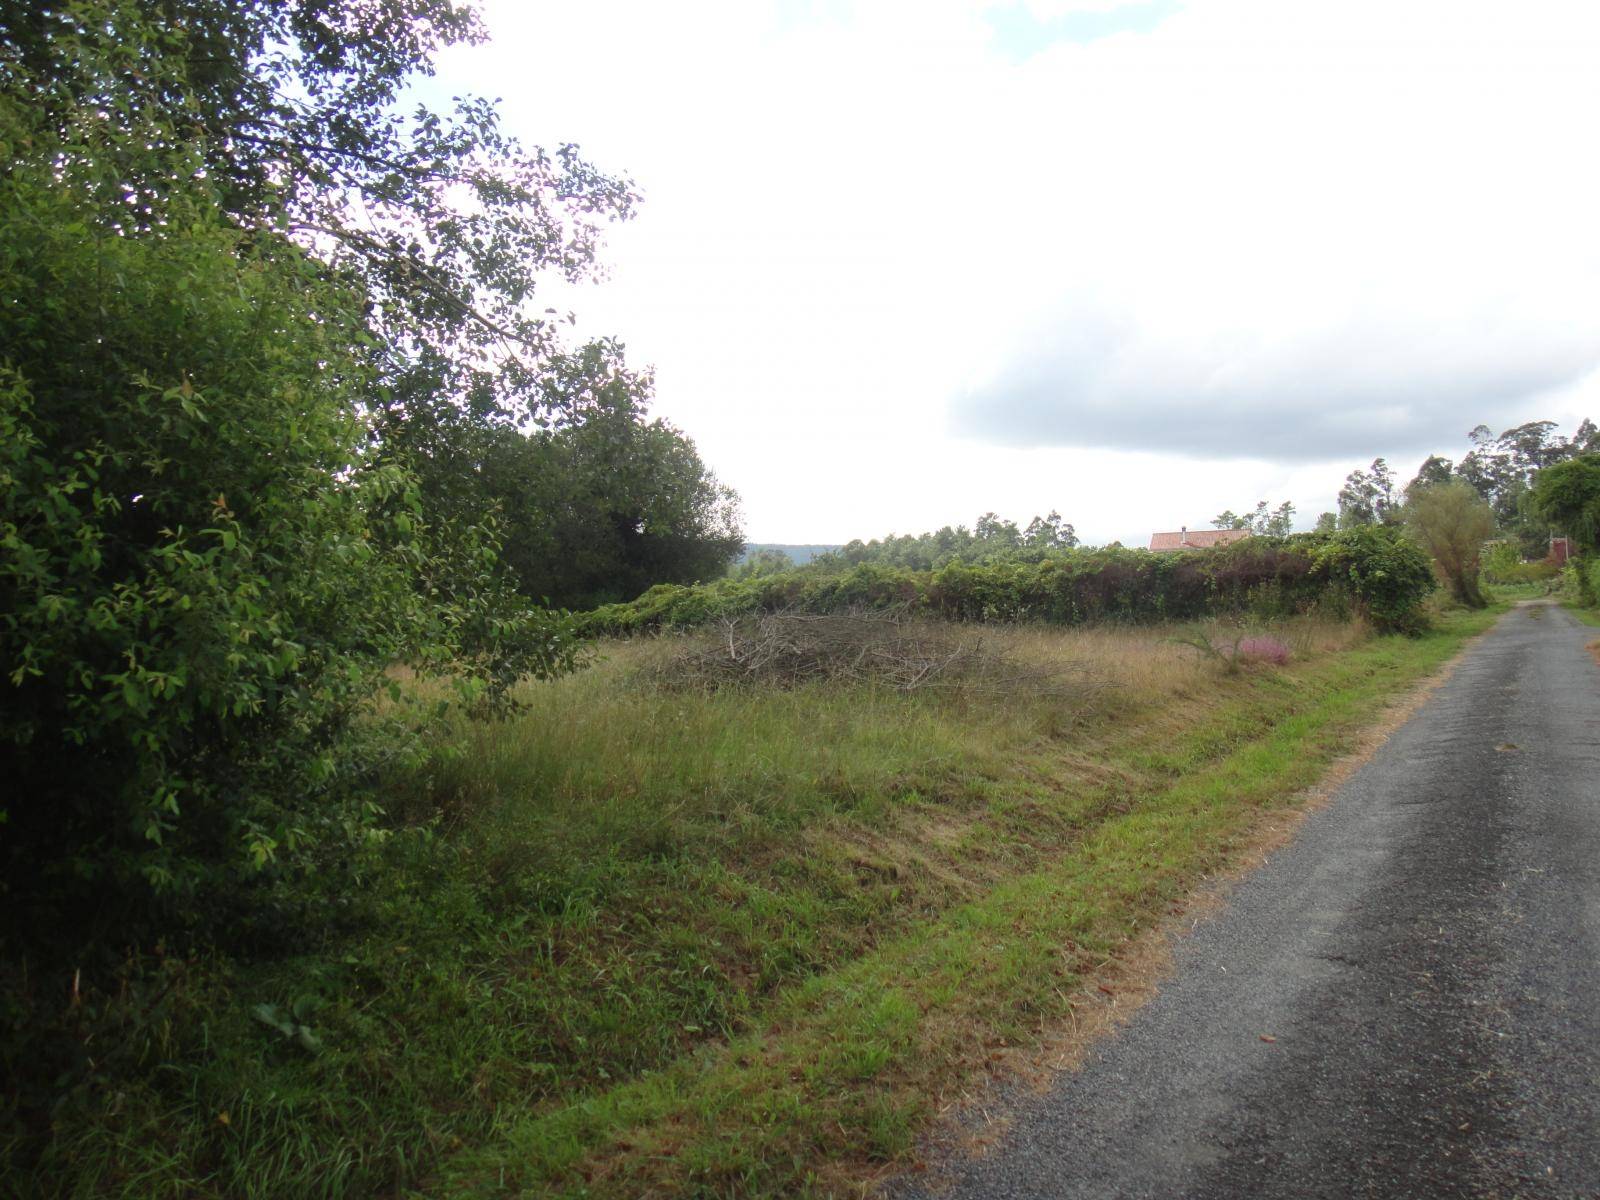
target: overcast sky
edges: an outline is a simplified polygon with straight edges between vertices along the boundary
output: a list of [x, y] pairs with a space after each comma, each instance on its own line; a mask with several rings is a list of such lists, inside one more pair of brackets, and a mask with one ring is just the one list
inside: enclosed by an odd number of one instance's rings
[[609, 280], [559, 300], [577, 310], [584, 332], [619, 336], [634, 363], [656, 367], [658, 412], [690, 434], [713, 469], [741, 493], [751, 541], [833, 542], [968, 523], [988, 509], [1021, 521], [1055, 508], [1090, 542], [1146, 543], [1151, 530], [1203, 526], [1220, 510], [1291, 500], [1308, 528], [1350, 470], [1383, 454], [1405, 480], [1430, 450], [1458, 457], [1471, 426], [1600, 417], [1600, 171], [1593, 130], [1600, 103], [1600, 4], [1457, 0], [913, 0], [638, 0], [482, 0], [492, 43], [445, 56], [439, 85], [500, 98], [508, 125], [529, 143], [577, 142], [599, 167], [632, 177], [645, 197], [639, 217], [608, 237]]

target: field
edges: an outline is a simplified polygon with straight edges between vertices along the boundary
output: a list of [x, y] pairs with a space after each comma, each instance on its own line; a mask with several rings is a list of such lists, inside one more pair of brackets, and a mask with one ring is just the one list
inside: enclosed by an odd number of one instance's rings
[[667, 637], [605, 645], [591, 670], [525, 691], [526, 710], [512, 722], [454, 726], [427, 767], [393, 771], [381, 799], [401, 822], [359, 895], [343, 898], [324, 926], [299, 929], [300, 952], [250, 966], [145, 951], [123, 976], [59, 981], [65, 1005], [55, 1037], [93, 1060], [85, 1079], [43, 1123], [12, 1135], [0, 1190], [152, 1196], [847, 1194], [914, 1159], [934, 1116], [1013, 1049], [1040, 1042], [1071, 1019], [1075, 993], [1248, 842], [1262, 812], [1291, 803], [1394, 697], [1434, 670], [1494, 615], [1448, 615], [1424, 638], [1371, 638], [1360, 625], [1304, 619], [1253, 630], [1287, 652], [1234, 661], [1241, 630], [1221, 627], [935, 632], [993, 669], [904, 692], [858, 676], [795, 686], [711, 685], [682, 655], [716, 643]]

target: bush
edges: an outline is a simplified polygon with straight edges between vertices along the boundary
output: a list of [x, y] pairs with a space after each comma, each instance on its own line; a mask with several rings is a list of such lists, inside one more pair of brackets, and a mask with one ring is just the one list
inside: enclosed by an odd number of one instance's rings
[[1348, 592], [1360, 610], [1380, 632], [1418, 633], [1424, 626], [1421, 604], [1437, 586], [1427, 555], [1397, 528], [1379, 525], [1356, 526], [1331, 535], [1314, 554], [1315, 573], [1335, 587]]
[[1242, 637], [1235, 648], [1235, 657], [1240, 660], [1265, 662], [1278, 666], [1288, 665], [1291, 655], [1291, 651], [1287, 644], [1275, 637], [1262, 635]]
[[1561, 573], [1561, 568], [1553, 561], [1547, 559], [1531, 562], [1518, 562], [1511, 566], [1496, 570], [1491, 576], [1486, 570], [1485, 575], [1494, 583], [1509, 585], [1516, 584], [1545, 583], [1556, 579]]
[[1426, 557], [1392, 530], [1377, 532], [1250, 539], [1226, 548], [1171, 554], [1117, 548], [1060, 550], [1035, 562], [1010, 560], [978, 566], [952, 561], [935, 570], [917, 571], [865, 563], [839, 573], [811, 566], [755, 579], [724, 580], [696, 587], [656, 587], [631, 603], [606, 606], [579, 617], [580, 628], [591, 635], [628, 634], [665, 628], [691, 628], [716, 619], [789, 610], [814, 614], [900, 608], [962, 622], [1037, 622], [1066, 625], [1106, 622], [1182, 621], [1245, 613], [1268, 619], [1311, 609], [1372, 612], [1375, 623], [1390, 629], [1419, 627], [1421, 601], [1434, 586]]
[[1600, 556], [1586, 555], [1568, 560], [1561, 571], [1562, 590], [1585, 606], [1600, 606]]
[[378, 757], [406, 753], [397, 723], [358, 722], [391, 665], [405, 660], [460, 674], [466, 693], [483, 700], [521, 674], [559, 669], [572, 654], [561, 622], [529, 613], [487, 577], [494, 542], [478, 531], [446, 545], [425, 528], [410, 477], [370, 461], [361, 296], [328, 281], [326, 270], [279, 238], [227, 228], [204, 195], [189, 204], [177, 184], [161, 221], [144, 230], [105, 227], [94, 199], [103, 182], [72, 177], [92, 156], [24, 136], [18, 113], [0, 107], [0, 140], [13, 164], [0, 185], [0, 290], [19, 301], [0, 306], [0, 732], [8, 750], [2, 883], [9, 935], [76, 940], [93, 913], [120, 937], [234, 923], [270, 889], [292, 888], [369, 838], [377, 810], [355, 785]]

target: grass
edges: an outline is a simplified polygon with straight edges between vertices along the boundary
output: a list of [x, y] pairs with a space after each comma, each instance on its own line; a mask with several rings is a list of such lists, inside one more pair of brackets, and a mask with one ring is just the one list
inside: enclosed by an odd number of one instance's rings
[[1567, 599], [1562, 601], [1563, 606], [1582, 623], [1592, 626], [1600, 627], [1600, 607], [1585, 606], [1580, 601], [1573, 599]]
[[[1392, 696], [1439, 665], [1490, 616], [1451, 614], [1427, 638], [1367, 640], [1352, 626], [1300, 621], [1271, 631], [1294, 651], [1287, 667], [1252, 666], [1234, 673], [1174, 638], [1214, 635], [1198, 630], [984, 631], [1004, 654], [1109, 685], [1056, 695], [899, 694], [861, 686], [683, 693], [645, 682], [674, 647], [670, 640], [614, 646], [595, 670], [529, 690], [530, 710], [513, 723], [461, 726], [428, 770], [389, 781], [390, 809], [411, 819], [356, 902], [364, 919], [306, 933], [305, 953], [267, 963], [144, 961], [117, 978], [93, 979], [65, 1025], [122, 1049], [65, 1096], [52, 1128], [14, 1134], [0, 1191], [188, 1196], [836, 1194], [907, 1156], [932, 1115], [1003, 1047], [1025, 1043], [1068, 1016], [1066, 996], [1246, 839], [1256, 814], [1307, 786]], [[298, 1009], [324, 1047], [313, 1055], [249, 1015], [260, 1002]]]

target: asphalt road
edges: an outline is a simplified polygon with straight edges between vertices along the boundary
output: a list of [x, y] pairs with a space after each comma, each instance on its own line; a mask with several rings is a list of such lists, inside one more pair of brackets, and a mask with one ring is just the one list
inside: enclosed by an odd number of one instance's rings
[[1468, 652], [1446, 684], [1305, 824], [1296, 839], [1238, 886], [1219, 915], [1173, 945], [1177, 968], [1148, 1005], [1046, 1096], [1022, 1106], [1002, 1144], [984, 1158], [943, 1168], [954, 1184], [930, 1194], [964, 1197], [1600, 1197], [1600, 667], [1583, 649], [1600, 634], [1551, 604], [1516, 608]]

